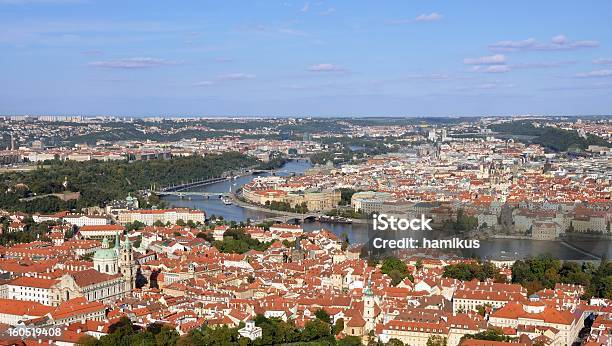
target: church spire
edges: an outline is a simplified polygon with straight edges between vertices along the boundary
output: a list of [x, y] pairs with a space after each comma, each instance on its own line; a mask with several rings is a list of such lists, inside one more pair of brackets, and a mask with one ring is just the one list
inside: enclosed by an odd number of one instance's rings
[[367, 286], [366, 287], [363, 291], [363, 294], [367, 296], [373, 296], [373, 292], [371, 288], [371, 279], [369, 278], [367, 282]]
[[127, 236], [126, 234], [125, 240], [123, 246], [123, 248], [127, 250], [131, 250], [132, 246], [131, 242]]
[[106, 249], [110, 247], [109, 245], [108, 238], [105, 236], [102, 241], [101, 247], [102, 249]]

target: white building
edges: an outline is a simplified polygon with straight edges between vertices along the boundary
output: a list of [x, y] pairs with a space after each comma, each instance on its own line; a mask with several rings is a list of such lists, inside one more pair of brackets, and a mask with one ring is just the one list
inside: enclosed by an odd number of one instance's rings
[[0, 301], [0, 323], [13, 326], [18, 324], [21, 321], [26, 321], [32, 319], [39, 318], [48, 314], [53, 308], [36, 302], [17, 301], [17, 300], [2, 298]]
[[80, 227], [84, 226], [105, 225], [109, 224], [109, 220], [105, 217], [101, 216], [83, 215], [67, 215], [62, 218], [64, 222]]
[[392, 202], [396, 200], [395, 196], [390, 193], [385, 192], [367, 191], [365, 192], [360, 192], [354, 193], [351, 199], [351, 206], [354, 208], [355, 212], [360, 212], [368, 214], [373, 213], [380, 212], [383, 208], [383, 204], [386, 202]]
[[254, 340], [262, 337], [262, 328], [260, 327], [255, 326], [255, 322], [253, 321], [247, 321], [245, 327], [238, 330], [239, 334], [243, 337], [249, 338], [250, 340]]
[[53, 279], [27, 277], [23, 276], [15, 279], [6, 284], [8, 291], [8, 299], [16, 300], [37, 302], [38, 303], [49, 306], [54, 302], [54, 286], [60, 281]]
[[138, 210], [126, 211], [119, 213], [118, 218], [119, 222], [123, 224], [130, 223], [137, 221], [144, 223], [146, 225], [152, 225], [156, 222], [159, 221], [164, 224], [168, 223], [175, 224], [179, 220], [186, 222], [191, 221], [195, 223], [205, 223], [205, 213], [200, 210], [193, 210], [185, 208], [175, 208], [177, 209], [153, 210]]
[[515, 301], [509, 303], [492, 313], [489, 320], [490, 324], [497, 327], [510, 327], [515, 329], [521, 326], [551, 327], [559, 330], [561, 345], [569, 345], [573, 344], [577, 337], [579, 332], [584, 325], [584, 321], [586, 314], [579, 310], [570, 311], [568, 310], [559, 310], [552, 306], [538, 300], [533, 300], [523, 303]]
[[393, 338], [397, 339], [403, 342], [404, 344], [414, 346], [426, 346], [430, 336], [437, 336], [448, 339], [449, 335], [449, 330], [445, 323], [438, 323], [420, 322], [410, 321], [392, 320], [383, 326], [382, 332], [379, 336], [384, 343]]
[[80, 228], [78, 232], [80, 236], [86, 239], [102, 239], [106, 237], [113, 238], [124, 233], [125, 228], [120, 225], [85, 225]]

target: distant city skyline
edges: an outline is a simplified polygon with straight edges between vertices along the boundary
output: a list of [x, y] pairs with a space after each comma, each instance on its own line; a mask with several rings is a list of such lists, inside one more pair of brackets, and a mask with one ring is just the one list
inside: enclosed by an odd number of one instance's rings
[[397, 1], [380, 2], [358, 1], [183, 1], [179, 3], [132, 1], [62, 0], [0, 0], [0, 107], [0, 114], [60, 114], [134, 116], [223, 116], [288, 117], [322, 116], [343, 117], [376, 116], [476, 116], [526, 114], [549, 115], [603, 115], [612, 113], [612, 31], [607, 30], [612, 4], [608, 1], [577, 2]]

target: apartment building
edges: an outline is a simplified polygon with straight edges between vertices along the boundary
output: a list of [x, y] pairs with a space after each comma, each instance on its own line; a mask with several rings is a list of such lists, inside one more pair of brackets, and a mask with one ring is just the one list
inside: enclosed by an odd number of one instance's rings
[[203, 223], [205, 222], [205, 213], [200, 210], [195, 210], [184, 208], [174, 208], [176, 209], [152, 210], [130, 210], [119, 213], [118, 218], [119, 222], [123, 224], [130, 223], [138, 221], [150, 226], [159, 221], [164, 224], [168, 223], [175, 224], [179, 220], [186, 222], [190, 221]]

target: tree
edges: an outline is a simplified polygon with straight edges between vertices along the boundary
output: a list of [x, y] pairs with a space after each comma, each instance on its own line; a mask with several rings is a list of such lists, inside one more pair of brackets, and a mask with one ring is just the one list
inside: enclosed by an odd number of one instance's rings
[[381, 262], [376, 258], [369, 258], [367, 261], [367, 265], [370, 267], [376, 267]]
[[447, 346], [447, 338], [445, 337], [440, 336], [436, 335], [431, 335], [428, 339], [426, 345], [429, 346]]
[[262, 315], [257, 315], [254, 321], [257, 326], [262, 328], [262, 338], [255, 340], [255, 345], [265, 345], [289, 343], [299, 341], [300, 337], [300, 331], [291, 323], [285, 322], [278, 318], [267, 318]]
[[67, 240], [72, 239], [70, 238], [74, 237], [75, 232], [73, 227], [71, 227], [65, 232], [64, 237], [64, 239]]
[[578, 267], [570, 265], [562, 267], [560, 261], [548, 256], [538, 256], [533, 258], [515, 262], [512, 267], [512, 281], [520, 284], [527, 288], [529, 294], [533, 293], [543, 288], [554, 288], [555, 284], [561, 282], [569, 282], [573, 280], [580, 280], [584, 281], [586, 277], [578, 273]]
[[97, 346], [98, 342], [98, 339], [90, 335], [87, 334], [78, 339], [77, 345], [84, 346]]
[[360, 346], [362, 345], [361, 338], [360, 338], [356, 336], [347, 336], [340, 340], [338, 340], [337, 345], [340, 346]]
[[136, 221], [129, 223], [128, 222], [125, 226], [127, 232], [129, 232], [133, 230], [138, 230], [144, 228], [146, 225], [143, 223], [137, 220]]
[[381, 272], [388, 275], [392, 278], [391, 284], [394, 286], [398, 284], [404, 279], [407, 278], [412, 281], [415, 280], [409, 272], [406, 264], [402, 261], [394, 257], [389, 257], [384, 259], [381, 268]]
[[391, 270], [388, 274], [390, 276], [391, 280], [391, 285], [394, 286], [398, 285], [401, 281], [402, 282], [406, 275], [404, 274], [399, 270], [393, 269], [395, 270]]
[[307, 322], [301, 336], [301, 341], [307, 342], [327, 337], [331, 335], [331, 330], [330, 325], [318, 319], [315, 319]]
[[109, 334], [104, 336], [99, 339], [99, 345], [131, 345], [131, 338], [135, 333], [131, 320], [123, 315], [119, 321], [109, 326]]
[[344, 330], [344, 320], [343, 318], [339, 318], [333, 326], [332, 329], [332, 333], [333, 335], [337, 335]]
[[512, 338], [503, 334], [502, 330], [499, 328], [491, 327], [485, 331], [474, 334], [468, 334], [464, 335], [461, 339], [462, 341], [466, 339], [486, 340], [491, 341], [502, 341], [507, 342], [512, 340]]
[[178, 342], [181, 345], [192, 345], [215, 346], [229, 346], [239, 344], [240, 336], [238, 332], [238, 328], [230, 328], [226, 326], [211, 328], [206, 325], [193, 330]]
[[148, 284], [148, 281], [145, 275], [144, 276], [140, 268], [138, 268], [136, 273], [135, 280], [135, 287], [137, 288], [141, 288]]
[[505, 281], [505, 278], [498, 277], [500, 276], [499, 269], [493, 264], [489, 262], [482, 263], [461, 263], [445, 266], [443, 276], [446, 277], [458, 279], [464, 281], [469, 281], [476, 279], [480, 281], [484, 281], [488, 279], [497, 279], [497, 281]]
[[460, 231], [467, 231], [472, 230], [476, 228], [478, 224], [478, 220], [476, 217], [472, 216], [465, 215], [463, 210], [461, 208], [457, 213], [457, 218], [453, 225], [453, 229]]
[[350, 245], [348, 233], [346, 232], [342, 232], [340, 238], [342, 242], [341, 249], [343, 251], [345, 251], [348, 247]]
[[353, 194], [357, 192], [357, 191], [351, 188], [340, 188], [341, 196], [341, 200], [339, 204], [340, 205], [348, 205], [352, 202], [351, 201]]
[[386, 346], [404, 346], [404, 343], [400, 340], [396, 338], [392, 338], [387, 342]]
[[[93, 160], [84, 162], [72, 161], [46, 161], [43, 167], [27, 172], [7, 172], [2, 174], [3, 178], [0, 182], [0, 188], [3, 192], [20, 183], [26, 185], [30, 189], [15, 189], [0, 196], [0, 209], [13, 211], [51, 213], [63, 210], [80, 209], [93, 206], [104, 206], [114, 200], [123, 199], [130, 194], [135, 194], [154, 185], [158, 187], [167, 186], [185, 181], [198, 180], [219, 177], [222, 173], [239, 168], [252, 166], [258, 162], [255, 158], [236, 153], [225, 153], [217, 155], [178, 157], [167, 160], [133, 161], [101, 161]], [[52, 196], [43, 197], [25, 201], [20, 198], [38, 196], [64, 192], [63, 179], [68, 179], [71, 191], [80, 192], [79, 200], [64, 201]], [[157, 195], [150, 195], [148, 204], [162, 204]]]
[[316, 318], [326, 323], [330, 324], [331, 322], [330, 316], [329, 315], [324, 309], [320, 308], [321, 309], [316, 310], [315, 315]]
[[485, 316], [486, 314], [487, 309], [492, 307], [492, 305], [488, 303], [486, 303], [482, 305], [477, 305], [476, 308], [477, 312], [482, 316]]
[[161, 346], [174, 346], [178, 342], [179, 336], [178, 332], [174, 329], [168, 326], [163, 326], [159, 332], [155, 336], [156, 345]]
[[214, 241], [213, 246], [217, 248], [220, 252], [227, 253], [244, 253], [250, 250], [265, 251], [271, 244], [271, 242], [262, 243], [258, 240], [253, 238], [248, 234], [244, 233], [243, 229], [230, 228], [224, 233], [224, 237], [222, 241]]

